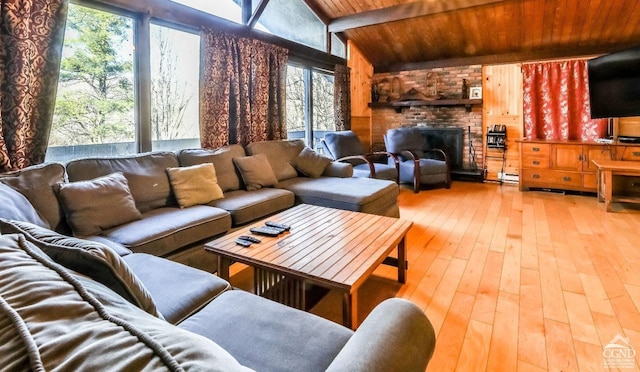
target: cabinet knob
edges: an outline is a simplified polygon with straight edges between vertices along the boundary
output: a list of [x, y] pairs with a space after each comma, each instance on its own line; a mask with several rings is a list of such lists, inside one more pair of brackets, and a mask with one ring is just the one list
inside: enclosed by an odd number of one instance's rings
[[531, 162], [533, 163], [531, 164], [536, 165], [540, 165], [540, 162], [537, 160], [535, 160]]
[[566, 182], [567, 182], [571, 181], [571, 177], [567, 176], [565, 176], [561, 179]]
[[639, 157], [640, 155], [640, 151], [635, 151], [631, 153], [633, 154], [632, 155], [636, 157]]
[[537, 147], [533, 147], [532, 150], [534, 152], [539, 152], [540, 150], [541, 149]]
[[578, 157], [579, 162], [580, 161], [583, 161], [583, 156], [581, 153]]
[[533, 174], [532, 177], [534, 179], [539, 179], [540, 177], [540, 175], [538, 174]]

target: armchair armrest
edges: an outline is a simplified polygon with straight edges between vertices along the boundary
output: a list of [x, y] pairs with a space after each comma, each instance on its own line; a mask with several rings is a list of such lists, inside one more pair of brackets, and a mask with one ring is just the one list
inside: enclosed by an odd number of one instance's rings
[[431, 149], [429, 150], [424, 150], [425, 153], [432, 153], [437, 154], [442, 157], [441, 161], [442, 160], [446, 161], [448, 164], [448, 158], [446, 154], [443, 150], [439, 149]]
[[359, 327], [330, 365], [326, 371], [348, 371], [352, 372], [363, 371], [372, 372], [381, 371], [424, 371], [432, 356], [435, 346], [435, 332], [427, 317], [417, 306], [406, 300], [394, 298], [385, 301], [376, 307]]
[[349, 156], [346, 156], [335, 160], [341, 162], [349, 160], [360, 160], [364, 163], [368, 164], [369, 170], [370, 172], [371, 178], [376, 178], [375, 169], [372, 159], [368, 156], [364, 155], [353, 155]]

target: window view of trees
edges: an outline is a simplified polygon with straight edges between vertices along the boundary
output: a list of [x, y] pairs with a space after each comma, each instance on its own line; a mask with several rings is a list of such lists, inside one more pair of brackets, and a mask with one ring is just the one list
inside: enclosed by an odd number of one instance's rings
[[287, 67], [286, 94], [286, 120], [288, 136], [290, 138], [304, 138], [305, 126], [305, 116], [304, 109], [305, 105], [306, 85], [304, 75], [304, 69], [296, 66], [288, 65]]
[[199, 147], [198, 91], [199, 77], [199, 36], [185, 32], [157, 25], [151, 25], [151, 102], [152, 114], [151, 118], [153, 149], [172, 150], [187, 147]]
[[50, 138], [50, 146], [62, 146], [133, 141], [135, 134], [134, 120], [133, 57], [133, 20], [122, 16], [71, 4], [69, 8], [57, 98], [52, 130]]
[[316, 148], [320, 141], [324, 136], [326, 132], [332, 131], [336, 131], [334, 112], [334, 76], [316, 71], [312, 71], [313, 85], [313, 136], [314, 140], [313, 147]]
[[[308, 144], [312, 140], [311, 146], [316, 148], [319, 141], [327, 131], [335, 131], [334, 106], [334, 79], [333, 75], [323, 73], [295, 66], [289, 65], [287, 71], [286, 115], [288, 138], [304, 138]], [[305, 109], [306, 97], [311, 94], [312, 102], [311, 110], [313, 120], [305, 121]]]

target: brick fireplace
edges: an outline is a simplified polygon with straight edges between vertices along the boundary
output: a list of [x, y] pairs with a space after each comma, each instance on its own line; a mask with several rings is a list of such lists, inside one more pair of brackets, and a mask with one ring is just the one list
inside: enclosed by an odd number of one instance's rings
[[[375, 107], [371, 109], [372, 114], [372, 145], [374, 150], [384, 148], [383, 136], [388, 129], [409, 126], [418, 126], [422, 128], [461, 128], [463, 137], [462, 146], [462, 169], [482, 169], [482, 132], [482, 105], [474, 105], [469, 107], [461, 106], [429, 106], [407, 106], [399, 111], [392, 107]], [[425, 95], [431, 95], [430, 99], [434, 98], [432, 87], [435, 80], [438, 96], [444, 99], [459, 99], [462, 95], [462, 80], [466, 78], [468, 87], [480, 87], [482, 83], [482, 66], [478, 65], [441, 68], [374, 74], [373, 81], [378, 83], [381, 89], [380, 102], [393, 101], [387, 98], [392, 95], [396, 97], [412, 88]], [[472, 160], [470, 155], [469, 128], [471, 133], [471, 139], [475, 156], [475, 167], [471, 164]], [[451, 151], [461, 151], [457, 149]]]

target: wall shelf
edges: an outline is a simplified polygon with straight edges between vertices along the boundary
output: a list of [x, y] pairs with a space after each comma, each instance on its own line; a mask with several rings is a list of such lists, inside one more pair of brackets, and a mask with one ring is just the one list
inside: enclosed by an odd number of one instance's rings
[[413, 100], [407, 101], [385, 102], [372, 102], [368, 104], [368, 107], [373, 108], [394, 108], [398, 113], [401, 112], [402, 108], [416, 106], [462, 106], [466, 107], [467, 111], [471, 111], [471, 105], [482, 105], [482, 99], [438, 99], [436, 100]]

